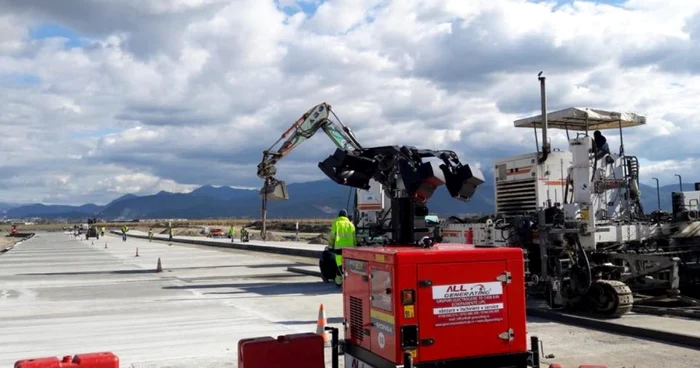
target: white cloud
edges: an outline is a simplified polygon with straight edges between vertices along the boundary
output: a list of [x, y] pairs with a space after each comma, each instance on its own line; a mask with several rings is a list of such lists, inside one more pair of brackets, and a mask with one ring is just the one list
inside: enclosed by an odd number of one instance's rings
[[[4, 132], [0, 152], [3, 156], [0, 201], [71, 203], [90, 201], [102, 203], [127, 192], [183, 191], [205, 184], [254, 187], [260, 184], [254, 171], [263, 149], [267, 149], [303, 112], [319, 102], [328, 102], [364, 145], [405, 144], [426, 148], [455, 150], [463, 160], [489, 168], [494, 159], [535, 150], [532, 130], [513, 129], [512, 120], [539, 112], [539, 89], [535, 75], [542, 69], [548, 77], [549, 109], [584, 106], [639, 112], [647, 116], [649, 125], [630, 130], [625, 137], [626, 152], [641, 157], [643, 182], [656, 175], [665, 183], [673, 183], [678, 170], [688, 182], [695, 180], [694, 168], [700, 153], [695, 137], [700, 134], [697, 99], [700, 94], [700, 3], [687, 1], [631, 0], [618, 6], [579, 1], [563, 4], [517, 0], [357, 0], [257, 0], [81, 1], [67, 6], [41, 0], [0, 1], [0, 128]], [[322, 135], [301, 146], [281, 163], [279, 177], [291, 182], [323, 177], [315, 164], [333, 152], [334, 146]], [[70, 36], [30, 39], [31, 32], [49, 23], [73, 31], [82, 41], [81, 47], [71, 47]], [[552, 132], [554, 145], [565, 146], [564, 134]], [[609, 133], [612, 146], [620, 144], [613, 131]], [[318, 5], [313, 15], [299, 11]]]

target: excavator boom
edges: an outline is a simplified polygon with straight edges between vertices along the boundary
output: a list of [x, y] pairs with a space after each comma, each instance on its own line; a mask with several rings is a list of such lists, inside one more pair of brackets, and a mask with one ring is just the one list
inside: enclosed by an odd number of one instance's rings
[[[268, 200], [285, 200], [289, 198], [285, 182], [275, 178], [277, 171], [276, 164], [298, 146], [321, 130], [328, 136], [338, 149], [348, 152], [362, 149], [350, 128], [344, 125], [333, 111], [330, 105], [324, 102], [317, 105], [307, 111], [296, 121], [282, 135], [271, 147], [263, 152], [263, 157], [258, 166], [257, 175], [265, 181], [260, 193], [262, 200], [262, 225], [261, 238], [266, 239], [266, 217]], [[330, 119], [331, 115], [336, 119], [337, 123]]]
[[[321, 130], [328, 136], [338, 149], [346, 151], [353, 151], [361, 148], [350, 128], [344, 125], [333, 112], [330, 105], [324, 102], [313, 107], [306, 112], [289, 128], [283, 134], [271, 147], [263, 152], [263, 158], [258, 167], [257, 175], [265, 180], [265, 184], [259, 194], [269, 200], [281, 200], [288, 199], [285, 182], [276, 179], [276, 163], [286, 156], [294, 149]], [[331, 114], [337, 119], [338, 123], [330, 119]]]
[[[406, 219], [403, 224], [394, 226], [395, 240], [413, 242], [413, 226], [410, 222], [415, 211], [414, 204], [424, 206], [437, 187], [445, 185], [453, 198], [464, 201], [469, 201], [478, 186], [484, 182], [483, 175], [478, 169], [467, 164], [463, 165], [453, 151], [443, 150], [427, 150], [409, 146], [391, 146], [364, 148], [358, 143], [351, 130], [341, 122], [333, 112], [330, 105], [322, 102], [306, 112], [267, 150], [263, 151], [263, 158], [258, 167], [258, 176], [266, 181], [261, 191], [263, 227], [261, 235], [265, 239], [267, 201], [289, 199], [285, 183], [275, 178], [276, 172], [276, 163], [304, 141], [312, 137], [319, 130], [323, 130], [336, 146], [336, 153], [317, 165], [329, 178], [339, 184], [360, 189], [369, 189], [369, 180], [375, 180], [388, 188], [396, 205], [392, 204], [392, 211]], [[439, 158], [442, 162], [424, 161], [430, 157]], [[337, 123], [330, 119], [332, 114], [336, 118]], [[284, 142], [276, 149], [280, 142]]]

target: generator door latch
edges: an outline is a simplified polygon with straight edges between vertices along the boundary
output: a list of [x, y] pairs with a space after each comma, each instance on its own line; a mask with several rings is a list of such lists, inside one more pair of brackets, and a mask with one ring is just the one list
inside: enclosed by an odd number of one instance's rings
[[370, 278], [368, 277], [370, 276], [364, 275], [361, 276], [362, 281], [367, 282], [368, 282]]
[[436, 341], [432, 338], [427, 338], [425, 339], [421, 339], [421, 345], [425, 346], [429, 346], [434, 344], [435, 342]]
[[433, 284], [431, 280], [421, 280], [418, 282], [419, 286], [424, 287], [429, 287]]
[[512, 277], [511, 273], [507, 271], [497, 277], [496, 280], [502, 282], [507, 283], [507, 284], [511, 283]]
[[497, 336], [502, 340], [513, 341], [515, 336], [514, 333], [513, 329], [509, 328], [508, 331], [502, 333]]

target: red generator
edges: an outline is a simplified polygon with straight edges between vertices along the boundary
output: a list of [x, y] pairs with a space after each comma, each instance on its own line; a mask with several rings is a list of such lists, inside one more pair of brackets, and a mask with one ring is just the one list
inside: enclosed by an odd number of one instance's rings
[[425, 247], [413, 246], [362, 247], [343, 250], [345, 278], [343, 284], [345, 340], [337, 344], [338, 331], [333, 331], [335, 365], [340, 354], [344, 355], [345, 367], [371, 368], [398, 367], [468, 367], [490, 368], [539, 366], [538, 341], [536, 337], [531, 338], [532, 351], [527, 349], [526, 316], [523, 251], [519, 248], [476, 248], [472, 245], [456, 244], [437, 244]]

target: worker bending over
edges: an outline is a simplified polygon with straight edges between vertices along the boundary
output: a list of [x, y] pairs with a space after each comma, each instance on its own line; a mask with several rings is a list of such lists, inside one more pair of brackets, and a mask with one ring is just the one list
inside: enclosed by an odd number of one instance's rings
[[127, 233], [129, 229], [126, 225], [123, 225], [121, 231], [122, 231], [122, 235], [123, 241], [126, 241], [127, 237]]
[[610, 154], [609, 144], [608, 146], [607, 140], [600, 131], [594, 131], [594, 139], [596, 150], [595, 159], [598, 160]]
[[356, 247], [356, 238], [355, 227], [348, 217], [347, 211], [343, 209], [339, 213], [337, 218], [333, 222], [331, 228], [329, 239], [329, 249], [335, 254], [335, 258], [337, 269], [335, 280], [336, 285], [342, 285], [343, 265], [342, 248]]

